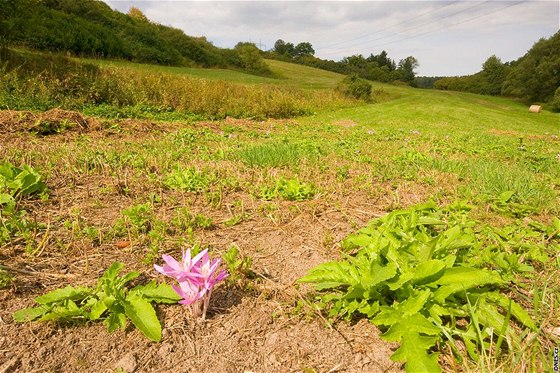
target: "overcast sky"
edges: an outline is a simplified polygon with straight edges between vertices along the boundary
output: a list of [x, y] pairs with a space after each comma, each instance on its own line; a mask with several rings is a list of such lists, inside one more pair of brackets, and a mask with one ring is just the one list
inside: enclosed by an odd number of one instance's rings
[[560, 29], [560, 0], [507, 1], [501, 0], [479, 1], [248, 1], [155, 1], [103, 0], [114, 9], [126, 12], [133, 6], [138, 7], [152, 21], [182, 29], [187, 35], [204, 36], [216, 46], [231, 48], [239, 41], [252, 41], [263, 49], [271, 49], [278, 38], [296, 44], [303, 41], [313, 44], [317, 57], [336, 60], [355, 54], [379, 54], [383, 49], [396, 61], [411, 55], [418, 59], [420, 66], [417, 71], [418, 75], [435, 76], [446, 76], [472, 74], [480, 70], [483, 62], [494, 53], [505, 62], [519, 58], [540, 38], [549, 37]]

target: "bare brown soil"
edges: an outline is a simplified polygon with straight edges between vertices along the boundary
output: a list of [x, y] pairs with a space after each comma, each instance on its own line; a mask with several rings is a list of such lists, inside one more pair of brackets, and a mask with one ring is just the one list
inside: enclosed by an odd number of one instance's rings
[[[111, 226], [124, 208], [134, 203], [134, 197], [148, 193], [142, 184], [129, 183], [125, 194], [122, 190], [123, 179], [95, 174], [79, 177], [63, 173], [51, 175], [47, 180], [50, 192], [48, 201], [33, 200], [24, 203], [28, 215], [50, 227], [38, 233], [37, 241], [42, 245], [30, 256], [20, 241], [0, 248], [0, 263], [10, 268], [15, 279], [9, 288], [0, 290], [0, 372], [113, 372], [119, 368], [131, 372], [377, 372], [401, 371], [402, 367], [389, 359], [395, 346], [379, 339], [380, 330], [366, 320], [357, 320], [352, 323], [327, 321], [323, 315], [303, 300], [310, 288], [294, 282], [312, 267], [338, 256], [337, 243], [370, 219], [383, 213], [385, 202], [373, 202], [365, 192], [348, 190], [342, 195], [328, 194], [306, 202], [281, 202], [278, 210], [266, 213], [261, 202], [242, 192], [230, 193], [224, 196], [221, 209], [210, 208], [201, 198], [190, 194], [177, 196], [178, 204], [188, 204], [190, 211], [209, 215], [215, 223], [214, 229], [196, 231], [197, 237], [219, 253], [236, 243], [243, 255], [253, 257], [253, 268], [258, 277], [244, 287], [222, 284], [215, 290], [206, 322], [192, 320], [180, 305], [157, 306], [157, 311], [163, 327], [163, 337], [161, 343], [152, 343], [133, 327], [110, 334], [102, 323], [63, 325], [52, 323], [15, 323], [11, 315], [16, 310], [33, 305], [33, 298], [51, 290], [69, 285], [94, 285], [97, 278], [114, 261], [124, 261], [127, 270], [140, 270], [144, 279], [157, 278], [157, 273], [142, 262], [145, 252], [140, 240], [95, 243], [88, 238], [76, 238], [63, 224], [77, 209], [83, 221], [99, 226]], [[7, 157], [15, 149], [25, 153], [29, 147], [39, 151], [53, 143], [74, 141], [77, 131], [88, 131], [101, 145], [106, 138], [139, 141], [161, 135], [180, 125], [132, 121], [120, 123], [127, 131], [116, 134], [95, 120], [76, 113], [57, 110], [41, 114], [0, 111], [0, 158]], [[75, 123], [66, 131], [50, 136], [38, 137], [30, 133], [37, 121]], [[233, 201], [241, 199], [250, 218], [230, 228], [223, 224], [229, 217]], [[238, 123], [230, 119], [226, 125], [254, 126], [264, 131], [271, 127], [269, 123]], [[161, 218], [173, 207], [163, 203], [156, 212]], [[204, 123], [209, 127], [220, 128], [213, 123]], [[176, 257], [179, 251], [168, 251]]]

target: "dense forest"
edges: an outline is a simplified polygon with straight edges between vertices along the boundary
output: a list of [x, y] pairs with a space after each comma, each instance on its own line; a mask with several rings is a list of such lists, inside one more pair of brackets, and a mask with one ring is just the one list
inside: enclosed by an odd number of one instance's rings
[[527, 103], [545, 103], [551, 110], [560, 112], [560, 31], [547, 39], [544, 38], [535, 43], [526, 54], [516, 61], [503, 63], [497, 56], [491, 56], [483, 63], [481, 71], [473, 75], [458, 77], [448, 77], [437, 80], [433, 86], [438, 89], [460, 91], [491, 95], [502, 95], [520, 99]]
[[39, 50], [56, 51], [81, 56], [105, 58], [115, 58], [166, 65], [214, 67], [233, 67], [266, 74], [268, 69], [261, 63], [255, 62], [255, 55], [259, 56], [257, 47], [242, 43], [233, 49], [224, 49], [215, 47], [203, 37], [188, 36], [181, 30], [151, 22], [141, 11], [134, 7], [126, 14], [113, 10], [103, 2], [94, 0], [0, 0], [0, 49], [12, 45], [23, 46]]

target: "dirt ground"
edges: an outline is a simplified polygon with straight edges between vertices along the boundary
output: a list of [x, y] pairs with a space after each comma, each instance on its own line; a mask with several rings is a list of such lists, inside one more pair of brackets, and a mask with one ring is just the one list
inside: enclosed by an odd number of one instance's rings
[[[383, 206], [358, 191], [349, 191], [343, 196], [330, 195], [304, 202], [282, 202], [273, 220], [262, 214], [258, 201], [243, 193], [227, 195], [224, 202], [242, 199], [250, 218], [234, 226], [217, 225], [214, 229], [198, 232], [205, 244], [222, 251], [235, 244], [245, 256], [253, 257], [253, 269], [259, 277], [245, 289], [222, 283], [216, 289], [211, 302], [208, 320], [203, 322], [191, 319], [180, 305], [158, 305], [157, 312], [163, 327], [163, 337], [160, 343], [151, 342], [133, 327], [110, 334], [102, 323], [66, 325], [34, 322], [21, 324], [13, 322], [12, 312], [33, 305], [33, 298], [51, 290], [69, 285], [93, 285], [100, 274], [115, 260], [124, 262], [127, 270], [141, 270], [144, 278], [162, 278], [148, 265], [142, 264], [142, 254], [134, 242], [123, 249], [115, 242], [95, 243], [87, 239], [77, 240], [68, 236], [61, 223], [77, 207], [84, 220], [100, 225], [110, 225], [122, 208], [130, 205], [130, 197], [118, 193], [98, 194], [98, 190], [111, 182], [100, 176], [92, 175], [70, 182], [68, 175], [53, 175], [47, 182], [50, 192], [48, 201], [33, 200], [26, 203], [25, 208], [33, 218], [50, 226], [44, 247], [33, 256], [28, 256], [21, 242], [15, 242], [0, 248], [0, 264], [9, 267], [15, 278], [10, 287], [0, 290], [0, 372], [369, 372], [401, 371], [403, 366], [388, 359], [396, 346], [380, 340], [380, 331], [366, 320], [330, 323], [316, 310], [301, 301], [310, 288], [294, 282], [311, 268], [338, 255], [336, 249], [339, 241], [369, 220], [383, 213]], [[89, 132], [93, 136], [103, 137], [105, 129], [97, 120], [84, 118], [78, 113], [58, 111], [41, 114], [17, 112], [0, 112], [0, 156], [4, 157], [9, 149], [28, 146], [39, 149], [51, 142], [72, 142], [79, 133]], [[125, 121], [122, 125], [134, 130], [118, 135], [137, 139], [172, 130], [172, 125], [139, 121]], [[209, 210], [205, 204], [195, 198], [189, 200], [191, 209], [209, 214], [216, 223], [228, 218], [226, 210]], [[39, 123], [47, 121], [55, 124], [53, 132], [40, 136], [32, 133]], [[54, 246], [55, 242], [63, 242], [66, 250]], [[65, 127], [59, 134], [56, 130], [61, 121]]]

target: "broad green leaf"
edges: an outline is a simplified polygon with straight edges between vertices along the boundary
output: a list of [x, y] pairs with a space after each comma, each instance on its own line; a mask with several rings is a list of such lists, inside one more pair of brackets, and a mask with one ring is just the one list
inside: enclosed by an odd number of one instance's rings
[[354, 248], [365, 247], [375, 242], [373, 238], [371, 236], [364, 234], [354, 234], [346, 238], [343, 242], [343, 246], [346, 250], [350, 250]]
[[557, 237], [560, 237], [560, 219], [556, 217], [554, 217], [553, 222], [554, 227], [555, 231]]
[[380, 308], [380, 306], [378, 301], [377, 301], [372, 304], [367, 303], [359, 308], [358, 311], [363, 314], [365, 314], [368, 318], [372, 318], [373, 317], [379, 312]]
[[146, 285], [142, 286], [138, 286], [131, 290], [131, 294], [137, 294], [147, 300], [151, 302], [152, 301], [159, 303], [177, 303], [181, 298], [173, 289], [169, 284], [163, 283], [156, 285], [156, 281], [152, 281]]
[[19, 310], [13, 313], [13, 317], [14, 321], [19, 322], [26, 322], [34, 320], [46, 314], [51, 308], [46, 306], [38, 306], [40, 307], [35, 307]]
[[401, 345], [390, 358], [395, 361], [406, 362], [405, 367], [407, 372], [441, 372], [437, 359], [437, 354], [428, 354], [428, 350], [433, 347], [438, 339], [441, 329], [433, 325], [430, 321], [417, 312], [415, 315], [402, 316], [398, 322], [392, 325], [386, 333], [382, 335], [382, 338], [388, 341], [400, 342]]
[[41, 321], [60, 320], [83, 317], [86, 316], [86, 312], [82, 309], [77, 306], [72, 300], [67, 300], [61, 303], [60, 303], [55, 306], [48, 312], [39, 319]]
[[369, 273], [363, 274], [360, 280], [361, 285], [364, 289], [368, 289], [373, 287], [384, 281], [388, 280], [392, 278], [396, 275], [397, 271], [397, 265], [394, 263], [388, 263], [383, 266], [376, 264], [372, 265]]
[[385, 326], [391, 326], [399, 322], [402, 318], [402, 314], [393, 307], [385, 306], [381, 306], [380, 311], [375, 318], [371, 320], [375, 325], [380, 326], [380, 325]]
[[355, 285], [359, 282], [350, 275], [355, 272], [355, 267], [346, 262], [329, 262], [320, 265], [310, 270], [307, 275], [299, 279], [298, 282], [314, 283], [316, 284], [315, 289], [320, 290], [345, 286]]
[[16, 176], [16, 180], [18, 180], [21, 186], [21, 190], [18, 192], [22, 195], [27, 195], [32, 194], [36, 192], [43, 192], [46, 188], [45, 182], [41, 181], [41, 177], [35, 170], [25, 164], [22, 171]]
[[120, 288], [127, 284], [129, 282], [136, 278], [140, 275], [140, 273], [136, 271], [133, 271], [126, 274], [117, 280], [115, 282], [115, 286]]
[[108, 309], [106, 305], [103, 301], [99, 300], [98, 301], [94, 303], [91, 307], [90, 313], [89, 316], [90, 320], [96, 320], [100, 318], [104, 312]]
[[403, 316], [410, 316], [415, 314], [419, 312], [423, 309], [425, 304], [430, 297], [431, 293], [430, 289], [428, 289], [419, 292], [413, 296], [408, 298], [408, 299], [400, 304], [398, 308], [403, 314]]
[[85, 298], [91, 294], [91, 289], [83, 287], [77, 287], [67, 286], [67, 287], [60, 289], [55, 290], [38, 297], [34, 299], [38, 303], [44, 305], [51, 303], [58, 302], [69, 299], [74, 300], [80, 300]]
[[446, 263], [441, 260], [433, 259], [427, 261], [420, 264], [414, 268], [412, 280], [416, 283], [420, 283], [423, 280], [429, 279], [433, 276], [437, 274], [446, 267]]
[[[411, 373], [426, 372], [426, 373], [442, 371], [438, 362], [438, 353], [427, 354], [427, 350], [432, 347], [437, 339], [436, 337], [422, 336], [412, 332], [404, 335], [400, 346], [390, 358], [394, 361], [405, 361], [405, 371]], [[422, 348], [426, 346], [430, 346], [427, 348]]]
[[151, 304], [140, 296], [134, 295], [126, 298], [123, 303], [126, 315], [139, 330], [148, 338], [153, 341], [160, 341], [162, 332], [160, 323], [158, 319], [155, 311]]
[[432, 217], [426, 217], [424, 216], [419, 218], [417, 223], [420, 225], [446, 225], [446, 223], [439, 219]]
[[5, 193], [0, 193], [0, 205], [4, 205], [4, 204], [8, 205], [10, 204], [14, 204], [15, 202], [14, 198], [10, 195]]
[[486, 270], [469, 267], [454, 267], [445, 270], [442, 276], [435, 281], [427, 284], [428, 287], [441, 286], [434, 293], [434, 301], [441, 303], [450, 295], [459, 292], [463, 292], [469, 289], [484, 285], [502, 285], [504, 282], [498, 274]]

